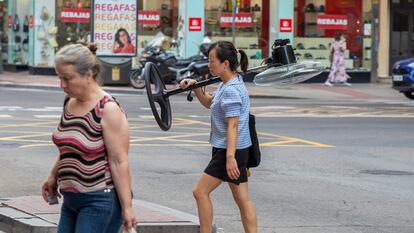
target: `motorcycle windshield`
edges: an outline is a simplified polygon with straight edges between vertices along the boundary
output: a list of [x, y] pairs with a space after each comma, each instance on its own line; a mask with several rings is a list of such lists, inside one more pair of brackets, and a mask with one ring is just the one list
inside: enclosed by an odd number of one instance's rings
[[148, 43], [145, 47], [145, 48], [156, 47], [162, 47], [163, 41], [166, 40], [166, 36], [161, 32], [158, 32], [150, 42], [148, 42]]

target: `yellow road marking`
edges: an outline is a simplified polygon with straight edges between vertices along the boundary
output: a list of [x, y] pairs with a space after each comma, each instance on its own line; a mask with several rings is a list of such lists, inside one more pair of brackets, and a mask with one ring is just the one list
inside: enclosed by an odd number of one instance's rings
[[195, 134], [177, 135], [172, 136], [158, 137], [152, 137], [140, 139], [138, 140], [139, 139], [134, 140], [130, 140], [130, 142], [139, 142], [150, 141], [163, 140], [177, 138], [187, 137], [200, 136], [206, 135], [206, 133], [197, 133]]
[[[189, 132], [163, 132], [159, 130], [157, 124], [142, 124], [140, 123], [130, 124], [130, 133], [151, 133], [156, 134], [155, 137], [144, 137], [135, 135], [131, 135], [130, 144], [132, 146], [161, 147], [169, 147], [173, 146], [188, 147], [210, 147], [211, 145], [205, 140], [195, 140], [194, 137], [204, 136], [208, 136], [210, 132], [209, 127], [198, 127], [195, 125], [210, 126], [210, 123], [191, 119], [179, 118], [175, 118], [173, 122], [174, 127], [180, 129], [189, 130]], [[27, 128], [50, 128], [52, 123], [54, 128], [56, 127], [57, 121], [44, 121], [21, 124], [6, 124], [0, 125], [0, 132], [21, 134], [30, 133], [25, 135], [0, 137], [0, 141], [12, 141], [26, 143], [33, 143], [28, 145], [23, 145], [18, 148], [42, 147], [55, 145], [49, 140], [42, 140], [30, 139], [28, 138], [38, 137], [51, 136], [53, 132], [25, 132], [14, 130], [3, 130], [2, 128], [24, 127]], [[258, 132], [261, 147], [310, 147], [329, 148], [334, 146], [298, 138], [288, 137], [276, 134], [262, 132]], [[147, 120], [139, 119], [140, 122], [154, 122], [149, 120]], [[21, 120], [29, 120], [33, 121], [36, 119], [31, 119], [21, 118]], [[167, 142], [178, 142], [176, 143], [159, 143], [160, 141]], [[153, 130], [150, 128], [158, 128]], [[199, 133], [191, 133], [193, 132], [201, 132]], [[159, 135], [166, 135], [164, 136], [157, 136]], [[272, 141], [276, 139], [278, 141]]]
[[9, 124], [0, 126], [0, 128], [5, 128], [22, 127], [30, 127], [41, 126], [41, 125], [54, 123], [56, 122], [37, 122], [39, 123], [34, 123], [18, 124]]
[[26, 148], [39, 147], [52, 146], [56, 146], [52, 143], [46, 143], [42, 144], [37, 144], [23, 145], [18, 147], [21, 148], [23, 149]]

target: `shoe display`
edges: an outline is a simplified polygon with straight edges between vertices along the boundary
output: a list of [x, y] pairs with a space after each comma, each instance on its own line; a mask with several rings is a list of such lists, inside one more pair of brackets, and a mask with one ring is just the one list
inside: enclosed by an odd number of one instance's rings
[[305, 53], [304, 55], [304, 59], [313, 59], [313, 55], [310, 53]]
[[302, 43], [298, 43], [296, 46], [297, 49], [305, 49], [303, 44]]

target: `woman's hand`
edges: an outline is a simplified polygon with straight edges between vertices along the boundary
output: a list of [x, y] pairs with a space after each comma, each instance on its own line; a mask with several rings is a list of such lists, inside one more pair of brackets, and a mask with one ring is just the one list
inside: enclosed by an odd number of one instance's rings
[[226, 159], [226, 166], [227, 174], [231, 180], [236, 180], [238, 179], [240, 175], [240, 171], [239, 171], [236, 159], [232, 156], [227, 156]]
[[191, 86], [198, 81], [194, 80], [195, 79], [185, 79], [181, 81], [180, 84], [179, 83], [181, 89], [185, 89]]
[[57, 180], [55, 177], [51, 176], [49, 176], [47, 180], [43, 183], [42, 188], [42, 196], [45, 202], [48, 202], [48, 196], [56, 196], [60, 198], [62, 196], [58, 193], [57, 189], [58, 187]]
[[122, 215], [124, 223], [124, 228], [129, 231], [131, 228], [135, 228], [137, 226], [138, 222], [138, 221], [135, 215], [134, 211], [132, 207], [127, 207], [129, 208], [125, 208], [122, 212]]

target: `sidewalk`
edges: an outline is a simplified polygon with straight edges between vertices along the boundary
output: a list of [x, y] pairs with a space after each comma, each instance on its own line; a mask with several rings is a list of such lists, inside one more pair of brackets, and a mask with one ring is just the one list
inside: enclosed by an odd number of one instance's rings
[[[246, 84], [251, 98], [287, 98], [310, 99], [326, 99], [330, 100], [341, 99], [400, 99], [402, 95], [391, 88], [391, 84], [367, 83], [361, 83], [354, 84], [350, 87], [338, 85], [334, 87], [326, 87], [319, 83], [303, 84], [298, 84], [284, 87], [270, 86], [265, 87], [261, 86], [256, 86], [252, 83], [248, 82]], [[15, 73], [9, 72], [0, 73], [0, 86], [7, 87], [17, 87], [26, 88], [47, 89], [60, 90], [58, 76], [51, 76], [29, 75], [28, 72], [21, 72]], [[144, 95], [146, 91], [143, 89], [135, 89], [130, 86], [105, 86], [104, 89], [113, 94], [122, 93]], [[178, 88], [176, 85], [166, 85], [167, 90], [168, 89]], [[209, 90], [214, 90], [215, 85], [209, 86]]]
[[[0, 199], [0, 232], [15, 233], [55, 233], [60, 214], [60, 204], [51, 206], [44, 202], [41, 196], [28, 196], [6, 199]], [[161, 233], [165, 232], [172, 233], [197, 233], [199, 229], [198, 217], [155, 204], [139, 200], [134, 200], [133, 207], [139, 221], [137, 233]]]

